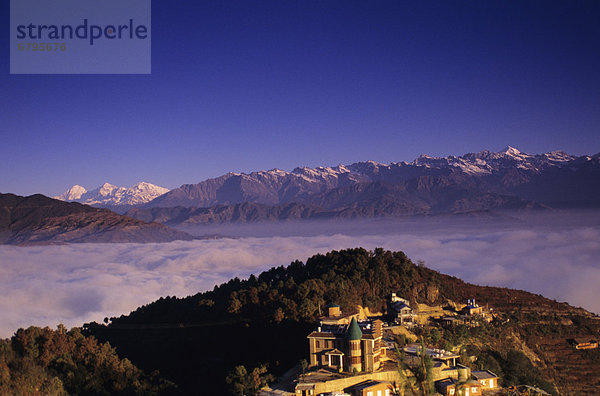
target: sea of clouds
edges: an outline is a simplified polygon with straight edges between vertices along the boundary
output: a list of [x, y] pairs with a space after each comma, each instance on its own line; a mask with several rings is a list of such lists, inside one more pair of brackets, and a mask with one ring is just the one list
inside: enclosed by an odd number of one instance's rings
[[24, 247], [0, 246], [0, 338], [10, 337], [19, 328], [31, 325], [55, 327], [60, 322], [69, 327], [127, 313], [162, 296], [185, 296], [210, 289], [234, 276], [245, 277], [252, 273], [257, 274], [273, 266], [286, 265], [296, 259], [304, 260], [317, 253], [361, 246], [370, 249], [377, 247], [404, 251], [413, 261], [422, 260], [429, 267], [474, 283], [523, 289], [600, 313], [600, 225], [530, 227], [523, 224], [517, 227], [482, 227], [457, 229], [439, 226], [413, 231], [406, 228], [372, 230], [364, 235], [339, 233], [310, 236], [256, 237], [230, 238], [159, 244], [79, 244], [56, 246]]

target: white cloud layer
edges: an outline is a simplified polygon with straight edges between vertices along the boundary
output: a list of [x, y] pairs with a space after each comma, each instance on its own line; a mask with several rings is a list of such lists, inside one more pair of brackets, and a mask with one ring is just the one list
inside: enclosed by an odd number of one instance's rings
[[22, 247], [0, 246], [0, 337], [10, 337], [18, 327], [56, 325], [61, 322], [69, 326], [77, 326], [87, 321], [101, 321], [106, 316], [119, 316], [163, 296], [184, 296], [208, 289], [235, 276], [244, 277], [278, 265], [286, 265], [296, 259], [305, 260], [315, 253], [360, 246], [370, 249], [381, 247], [392, 250], [403, 250], [412, 260], [424, 259], [427, 266], [478, 284], [503, 286], [522, 289], [537, 293], [600, 313], [600, 227], [528, 227], [510, 230], [464, 230], [457, 232], [439, 231], [409, 233], [403, 232], [362, 235], [348, 235], [298, 236], [228, 239], [156, 244], [88, 244], [40, 247]]

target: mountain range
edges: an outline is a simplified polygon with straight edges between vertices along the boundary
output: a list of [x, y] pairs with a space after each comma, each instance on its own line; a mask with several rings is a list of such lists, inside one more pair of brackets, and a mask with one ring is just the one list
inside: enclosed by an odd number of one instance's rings
[[168, 192], [169, 189], [144, 182], [139, 182], [128, 188], [115, 186], [109, 183], [105, 183], [101, 186], [90, 191], [79, 185], [75, 185], [61, 195], [53, 197], [56, 199], [72, 202], [77, 202], [89, 205], [104, 207], [121, 206], [127, 205], [132, 206], [146, 203]]
[[484, 151], [457, 156], [433, 157], [423, 155], [411, 162], [401, 162], [386, 164], [370, 161], [332, 167], [299, 167], [289, 172], [278, 169], [248, 173], [230, 173], [195, 184], [183, 185], [127, 212], [130, 216], [147, 221], [157, 221], [168, 225], [306, 219], [375, 217], [429, 215], [444, 213], [463, 213], [476, 211], [600, 207], [600, 154], [589, 156], [574, 156], [558, 151], [535, 155], [523, 153], [512, 146], [498, 152]]
[[99, 242], [167, 242], [177, 240], [191, 240], [195, 238], [183, 232], [171, 229], [161, 224], [144, 222], [127, 216], [120, 215], [109, 210], [76, 203], [69, 203], [49, 198], [39, 194], [26, 197], [19, 196], [12, 194], [0, 194], [0, 244], [26, 245], [68, 243]]

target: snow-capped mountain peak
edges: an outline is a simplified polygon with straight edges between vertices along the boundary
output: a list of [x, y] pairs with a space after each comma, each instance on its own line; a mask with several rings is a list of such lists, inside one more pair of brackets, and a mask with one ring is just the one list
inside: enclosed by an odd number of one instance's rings
[[461, 156], [431, 157], [423, 154], [410, 164], [430, 168], [447, 168], [451, 167], [459, 169], [467, 174], [474, 175], [483, 175], [495, 173], [502, 169], [515, 168], [534, 172], [535, 173], [552, 166], [559, 166], [576, 158], [563, 152], [553, 152], [544, 154], [534, 155], [525, 153], [512, 146], [508, 146], [502, 150], [495, 152], [484, 150], [477, 153], [469, 153]]
[[145, 182], [139, 182], [129, 188], [116, 186], [106, 182], [98, 188], [89, 191], [78, 185], [73, 186], [63, 194], [54, 198], [66, 201], [74, 201], [90, 205], [101, 206], [138, 205], [146, 203], [161, 195], [168, 193], [168, 189]]
[[551, 151], [553, 152], [545, 153], [544, 155], [548, 160], [556, 162], [565, 162], [573, 160], [575, 157], [572, 156], [568, 154], [563, 151]]
[[504, 153], [508, 155], [519, 155], [522, 153], [518, 149], [511, 146], [507, 146], [502, 150], [499, 152]]
[[75, 185], [70, 188], [64, 193], [53, 198], [65, 201], [72, 201], [80, 199], [82, 195], [86, 193], [87, 191], [85, 188], [79, 185]]
[[169, 189], [154, 185], [150, 183], [144, 182], [138, 182], [128, 189], [128, 190], [137, 191], [147, 194], [153, 194], [160, 193], [161, 195], [169, 191]]
[[533, 156], [522, 152], [515, 148], [510, 146], [508, 146], [498, 154], [502, 154], [506, 157], [511, 158], [517, 160], [524, 160]]
[[118, 187], [111, 184], [107, 182], [106, 182], [98, 189], [98, 193], [103, 196], [107, 196], [111, 194], [114, 190], [118, 189]]

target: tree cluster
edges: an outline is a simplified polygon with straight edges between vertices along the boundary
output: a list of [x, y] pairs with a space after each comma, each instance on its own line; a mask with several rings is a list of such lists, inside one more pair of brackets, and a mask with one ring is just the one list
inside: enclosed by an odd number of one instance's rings
[[227, 384], [229, 384], [231, 394], [238, 396], [253, 396], [257, 394], [260, 389], [275, 379], [272, 375], [268, 374], [266, 365], [260, 365], [249, 372], [244, 365], [238, 365], [227, 375], [226, 380]]
[[97, 395], [154, 395], [170, 389], [173, 385], [159, 378], [157, 372], [150, 376], [146, 375], [128, 360], [119, 358], [114, 349], [107, 343], [99, 344], [95, 338], [83, 336], [78, 327], [68, 331], [60, 324], [56, 331], [49, 328], [30, 327], [26, 329], [19, 329], [11, 339], [0, 341], [0, 395], [63, 395], [74, 394]]

